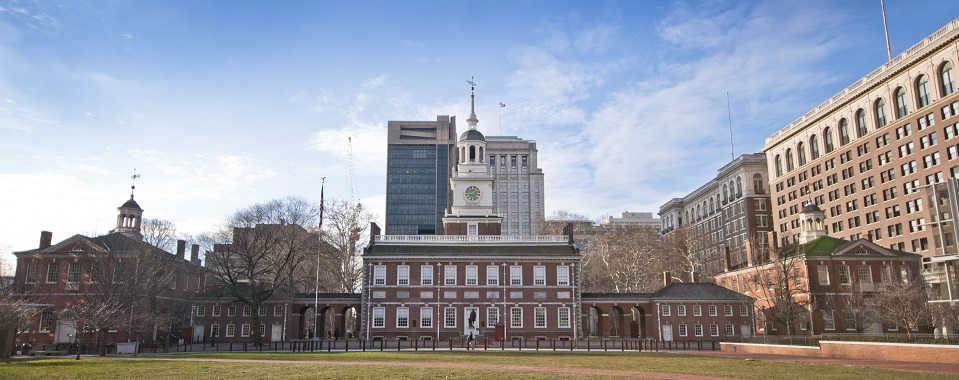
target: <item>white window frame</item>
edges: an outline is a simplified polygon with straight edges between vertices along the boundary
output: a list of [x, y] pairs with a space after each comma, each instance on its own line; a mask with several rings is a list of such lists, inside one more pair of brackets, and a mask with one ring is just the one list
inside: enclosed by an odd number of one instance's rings
[[677, 315], [680, 316], [686, 316], [686, 309], [685, 305], [681, 304], [679, 305], [677, 305]]
[[499, 307], [487, 307], [487, 313], [486, 328], [494, 328], [499, 323], [500, 317], [500, 311]]
[[444, 328], [457, 328], [457, 309], [454, 307], [445, 307], [444, 310]]
[[373, 272], [373, 285], [386, 285], [386, 265], [375, 265]]
[[216, 316], [221, 316], [221, 309], [222, 311], [221, 305], [213, 305], [212, 309], [211, 316], [218, 317]]
[[283, 314], [283, 305], [275, 305], [274, 307], [274, 311], [273, 315], [276, 316], [282, 316]]
[[533, 286], [546, 286], [546, 266], [533, 266]]
[[749, 309], [747, 305], [740, 305], [740, 316], [749, 316]]
[[410, 265], [398, 265], [397, 268], [397, 285], [409, 285], [410, 275]]
[[421, 285], [433, 285], [433, 270], [434, 270], [432, 265], [421, 265]]
[[700, 337], [704, 336], [704, 329], [702, 324], [700, 324], [698, 323], [694, 325], [694, 334], [695, 336]]
[[227, 337], [234, 337], [235, 335], [235, 324], [231, 323], [228, 323], [225, 328], [224, 336]]
[[433, 307], [420, 307], [420, 328], [433, 328]]
[[732, 305], [724, 305], [724, 315], [727, 316], [733, 316], [733, 310]]
[[558, 307], [558, 319], [557, 328], [571, 328], [571, 315], [570, 311], [571, 311], [569, 307]]
[[679, 324], [678, 326], [678, 330], [679, 336], [684, 337], [688, 336], [688, 329], [686, 324]]
[[523, 286], [522, 270], [522, 266], [516, 265], [510, 267], [510, 286]]
[[466, 265], [466, 285], [471, 285], [473, 286], [478, 285], [478, 265]]
[[822, 264], [817, 266], [817, 270], [818, 284], [821, 285], [830, 285], [829, 272], [829, 266]]
[[372, 328], [385, 328], [385, 307], [374, 307], [372, 310]]
[[667, 304], [663, 304], [662, 306], [661, 304], [661, 310], [662, 316], [671, 316], [671, 305]]
[[201, 317], [205, 316], [206, 313], [205, 312], [206, 310], [205, 305], [198, 305], [196, 309], [196, 316]]
[[534, 307], [534, 328], [547, 328], [547, 311], [545, 307]]
[[714, 323], [710, 325], [710, 336], [714, 337], [718, 337], [719, 335], [719, 325]]
[[212, 323], [211, 326], [210, 337], [215, 338], [219, 337], [220, 331], [220, 325], [216, 323]]
[[499, 266], [495, 265], [490, 265], [485, 268], [487, 268], [486, 275], [487, 281], [487, 285], [494, 286], [499, 286]]
[[568, 266], [562, 265], [557, 267], [557, 285], [562, 286], [566, 286], [570, 285], [570, 267]]
[[718, 309], [716, 305], [708, 305], [708, 308], [709, 316], [718, 316]]
[[410, 324], [409, 311], [409, 307], [397, 307], [396, 310], [396, 328], [409, 328]]
[[241, 327], [241, 337], [247, 337], [251, 336], [251, 335], [252, 329], [251, 331], [252, 326], [248, 323], [244, 323]]
[[444, 265], [444, 285], [455, 286], [457, 283], [457, 265]]
[[696, 304], [694, 305], [693, 306], [693, 316], [702, 316], [702, 312], [701, 305], [697, 304]]
[[511, 316], [510, 325], [511, 328], [523, 328], [523, 307], [513, 307], [509, 310], [511, 311], [510, 316]]

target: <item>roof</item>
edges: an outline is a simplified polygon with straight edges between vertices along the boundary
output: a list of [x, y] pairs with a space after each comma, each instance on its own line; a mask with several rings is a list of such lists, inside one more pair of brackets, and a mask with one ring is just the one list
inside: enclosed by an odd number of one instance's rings
[[711, 283], [682, 283], [674, 282], [658, 290], [651, 295], [654, 300], [662, 299], [667, 300], [679, 299], [694, 300], [722, 300], [745, 301], [752, 300], [752, 298], [718, 285]]
[[920, 255], [902, 251], [885, 248], [865, 239], [860, 239], [852, 241], [826, 236], [822, 236], [799, 247], [799, 252], [805, 253], [806, 257], [831, 256], [841, 255], [847, 253], [854, 248], [858, 247], [857, 252], [864, 250], [867, 252], [881, 254], [885, 256], [893, 256], [919, 259]]
[[473, 129], [472, 129], [465, 131], [461, 136], [460, 141], [469, 140], [476, 140], [485, 141], [485, 138], [483, 134], [477, 130]]
[[188, 260], [181, 260], [172, 253], [166, 251], [141, 240], [133, 238], [118, 232], [112, 233], [91, 238], [80, 234], [74, 235], [57, 243], [45, 248], [39, 248], [16, 252], [13, 254], [74, 254], [77, 252], [86, 252], [91, 253], [102, 252], [121, 253], [139, 250], [142, 252], [149, 252], [160, 255], [168, 255], [172, 260], [184, 262], [188, 262]]
[[368, 257], [405, 255], [424, 256], [432, 256], [436, 255], [472, 257], [476, 255], [491, 256], [528, 256], [532, 258], [541, 258], [545, 256], [580, 256], [574, 247], [568, 244], [557, 245], [531, 244], [437, 244], [373, 244], [369, 246], [363, 256]]
[[119, 207], [121, 208], [133, 208], [142, 211], [142, 209], [134, 199], [132, 193], [131, 196], [129, 200], [128, 200]]

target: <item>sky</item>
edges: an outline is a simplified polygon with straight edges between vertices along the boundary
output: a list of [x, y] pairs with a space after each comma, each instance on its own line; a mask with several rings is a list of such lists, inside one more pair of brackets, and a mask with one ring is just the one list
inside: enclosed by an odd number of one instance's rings
[[[132, 174], [137, 173], [135, 196], [146, 217], [170, 220], [182, 234], [195, 234], [214, 229], [232, 212], [250, 205], [292, 195], [318, 202], [324, 176], [326, 200], [357, 200], [384, 220], [387, 122], [391, 120], [435, 120], [437, 115], [457, 115], [461, 132], [469, 113], [469, 78], [475, 78], [478, 129], [487, 135], [514, 135], [537, 142], [539, 164], [545, 174], [546, 214], [566, 209], [595, 219], [628, 211], [656, 212], [668, 200], [686, 195], [714, 177], [733, 155], [760, 152], [764, 139], [887, 61], [880, 1], [444, 1], [60, 1], [0, 0], [0, 257], [11, 259], [10, 252], [36, 248], [41, 230], [52, 231], [56, 242], [78, 233], [92, 236], [106, 233], [115, 226], [117, 208], [129, 198]], [[886, 9], [892, 53], [896, 56], [959, 16], [959, 2], [887, 0]], [[349, 184], [350, 150], [356, 179], [355, 192]]]

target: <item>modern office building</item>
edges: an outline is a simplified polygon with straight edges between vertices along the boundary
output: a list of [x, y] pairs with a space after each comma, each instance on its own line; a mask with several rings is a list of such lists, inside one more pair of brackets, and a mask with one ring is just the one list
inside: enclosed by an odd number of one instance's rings
[[614, 217], [610, 215], [605, 216], [600, 225], [605, 226], [634, 227], [646, 227], [654, 229], [657, 231], [662, 231], [662, 224], [660, 219], [656, 217], [655, 218], [651, 212], [632, 212], [626, 211], [621, 214], [621, 217]]
[[719, 169], [716, 177], [685, 197], [672, 199], [661, 207], [659, 213], [662, 225], [662, 232], [667, 239], [674, 234], [687, 234], [685, 238], [701, 251], [697, 272], [709, 276], [721, 273], [727, 256], [732, 269], [747, 265], [747, 247], [756, 240], [766, 239], [767, 233], [773, 229], [767, 175], [766, 157], [762, 154], [744, 154]]
[[443, 235], [442, 219], [451, 204], [449, 179], [456, 162], [455, 142], [456, 137], [455, 117], [445, 116], [437, 116], [437, 121], [388, 121], [388, 137], [386, 223], [386, 235]]
[[803, 223], [800, 216], [805, 202], [811, 200], [826, 213], [825, 227], [830, 236], [853, 241], [864, 238], [884, 247], [916, 253], [926, 257], [926, 280], [941, 291], [947, 302], [954, 301], [956, 252], [955, 203], [955, 186], [948, 186], [945, 180], [959, 176], [959, 95], [956, 89], [956, 66], [959, 60], [956, 44], [959, 39], [959, 19], [956, 19], [852, 84], [766, 139], [763, 151], [770, 161], [768, 174], [771, 179], [775, 228], [782, 244], [796, 241]]
[[503, 218], [503, 234], [517, 236], [537, 234], [545, 217], [544, 186], [544, 173], [537, 163], [537, 149], [535, 141], [522, 139], [515, 136], [486, 136], [486, 150], [488, 158], [489, 172], [493, 179], [494, 190], [492, 194], [493, 210]]

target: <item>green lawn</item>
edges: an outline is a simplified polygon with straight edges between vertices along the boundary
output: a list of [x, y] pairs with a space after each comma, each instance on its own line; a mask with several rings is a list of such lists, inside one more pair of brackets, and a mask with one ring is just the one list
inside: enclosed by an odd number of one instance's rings
[[[793, 379], [813, 376], [818, 379], [852, 379], [859, 378], [882, 379], [943, 379], [951, 377], [940, 374], [905, 372], [868, 368], [783, 362], [757, 361], [662, 353], [582, 352], [470, 352], [401, 352], [297, 353], [229, 353], [150, 355], [137, 359], [98, 358], [86, 357], [79, 361], [63, 358], [22, 360], [0, 363], [0, 379], [110, 379], [254, 378], [261, 379], [310, 379], [319, 377], [334, 379], [378, 378], [383, 379], [440, 379], [444, 378], [465, 379], [562, 379], [597, 378], [597, 375], [574, 373], [556, 373], [522, 370], [508, 370], [505, 366], [529, 366], [561, 369], [605, 369], [763, 379]], [[142, 360], [146, 358], [206, 358], [267, 360], [265, 363], [165, 361]], [[351, 362], [422, 363], [409, 366], [356, 364]], [[316, 363], [311, 361], [341, 362], [345, 363]], [[489, 366], [480, 369], [477, 365]]]

